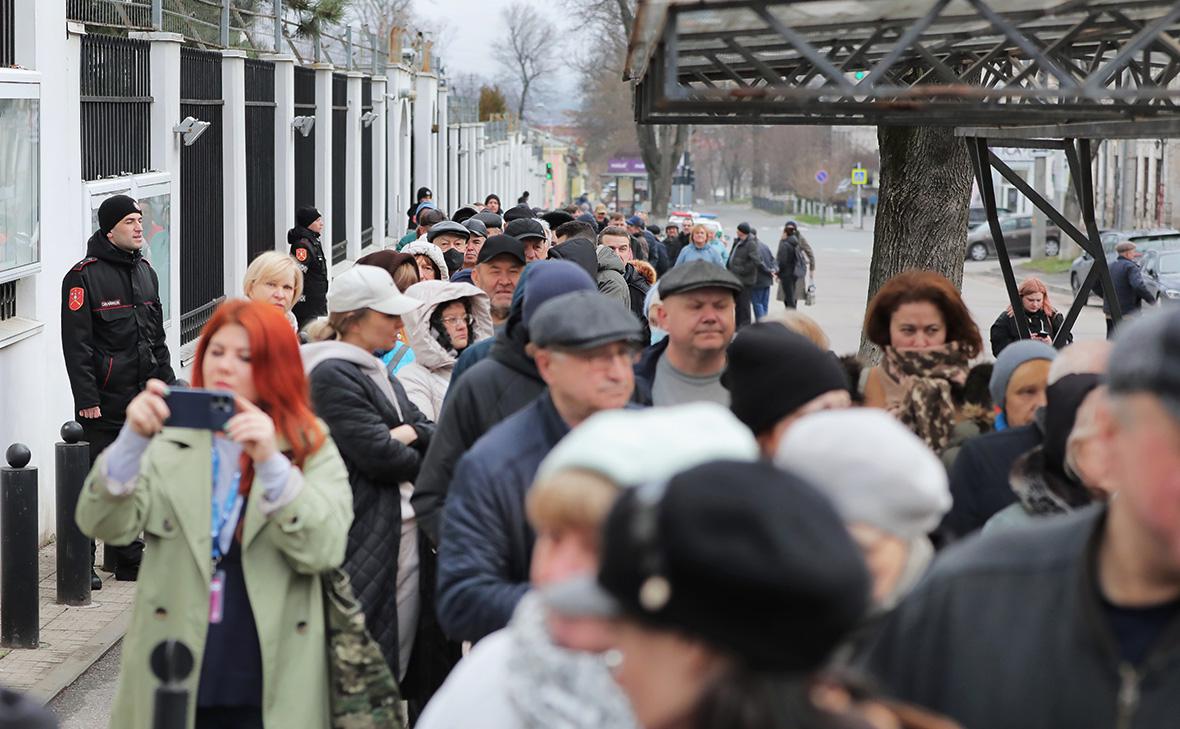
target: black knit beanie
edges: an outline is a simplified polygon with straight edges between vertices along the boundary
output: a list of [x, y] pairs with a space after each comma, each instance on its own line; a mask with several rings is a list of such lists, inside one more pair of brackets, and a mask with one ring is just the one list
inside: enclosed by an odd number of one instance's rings
[[101, 203], [98, 213], [98, 217], [101, 233], [106, 234], [111, 232], [117, 224], [130, 214], [138, 214], [142, 212], [138, 203], [131, 197], [124, 195], [115, 195], [108, 198]]
[[728, 366], [720, 381], [731, 393], [731, 411], [757, 435], [770, 429], [780, 420], [818, 396], [834, 390], [846, 390], [848, 386], [846, 374], [836, 358], [829, 352], [824, 352], [804, 337], [775, 322], [761, 322], [742, 328], [727, 350]]
[[323, 215], [314, 207], [307, 206], [301, 207], [296, 211], [296, 223], [298, 227], [307, 228]]

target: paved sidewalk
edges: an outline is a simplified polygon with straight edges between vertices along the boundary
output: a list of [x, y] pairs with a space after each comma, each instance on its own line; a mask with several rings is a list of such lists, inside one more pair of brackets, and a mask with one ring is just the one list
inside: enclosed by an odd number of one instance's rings
[[84, 607], [70, 607], [56, 603], [56, 544], [50, 543], [41, 549], [39, 555], [40, 633], [40, 647], [36, 649], [0, 649], [0, 685], [27, 693], [45, 704], [71, 684], [105, 654], [124, 634], [129, 624], [135, 594], [136, 582], [116, 582], [112, 575], [99, 570], [99, 574], [103, 579], [103, 589], [92, 593], [92, 604]]

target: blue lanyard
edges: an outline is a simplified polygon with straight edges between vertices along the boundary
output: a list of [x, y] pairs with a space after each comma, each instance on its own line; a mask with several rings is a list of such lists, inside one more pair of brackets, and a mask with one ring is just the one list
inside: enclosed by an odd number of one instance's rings
[[212, 476], [211, 505], [212, 525], [211, 529], [212, 551], [212, 559], [216, 564], [222, 556], [220, 545], [220, 535], [226, 524], [231, 517], [240, 499], [239, 489], [241, 473], [238, 469], [234, 471], [231, 487], [220, 507], [217, 501], [216, 492], [216, 486], [220, 472], [220, 456], [215, 444], [212, 449]]

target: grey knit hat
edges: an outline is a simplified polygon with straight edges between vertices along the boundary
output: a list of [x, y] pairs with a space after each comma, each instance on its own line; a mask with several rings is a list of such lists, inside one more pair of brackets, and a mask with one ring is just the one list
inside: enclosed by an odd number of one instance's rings
[[1006, 346], [996, 360], [989, 384], [989, 390], [994, 405], [1003, 410], [1005, 406], [1005, 398], [1009, 381], [1016, 370], [1025, 363], [1037, 360], [1053, 361], [1057, 355], [1057, 350], [1044, 342], [1033, 340], [1022, 340]]

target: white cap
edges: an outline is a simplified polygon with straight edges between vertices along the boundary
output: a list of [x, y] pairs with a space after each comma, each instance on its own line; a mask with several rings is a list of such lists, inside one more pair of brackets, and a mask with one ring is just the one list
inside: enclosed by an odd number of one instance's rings
[[383, 268], [363, 264], [355, 266], [332, 280], [327, 298], [328, 313], [344, 313], [364, 309], [372, 309], [386, 314], [400, 316], [422, 306], [422, 302], [401, 293], [397, 288], [390, 274]]

